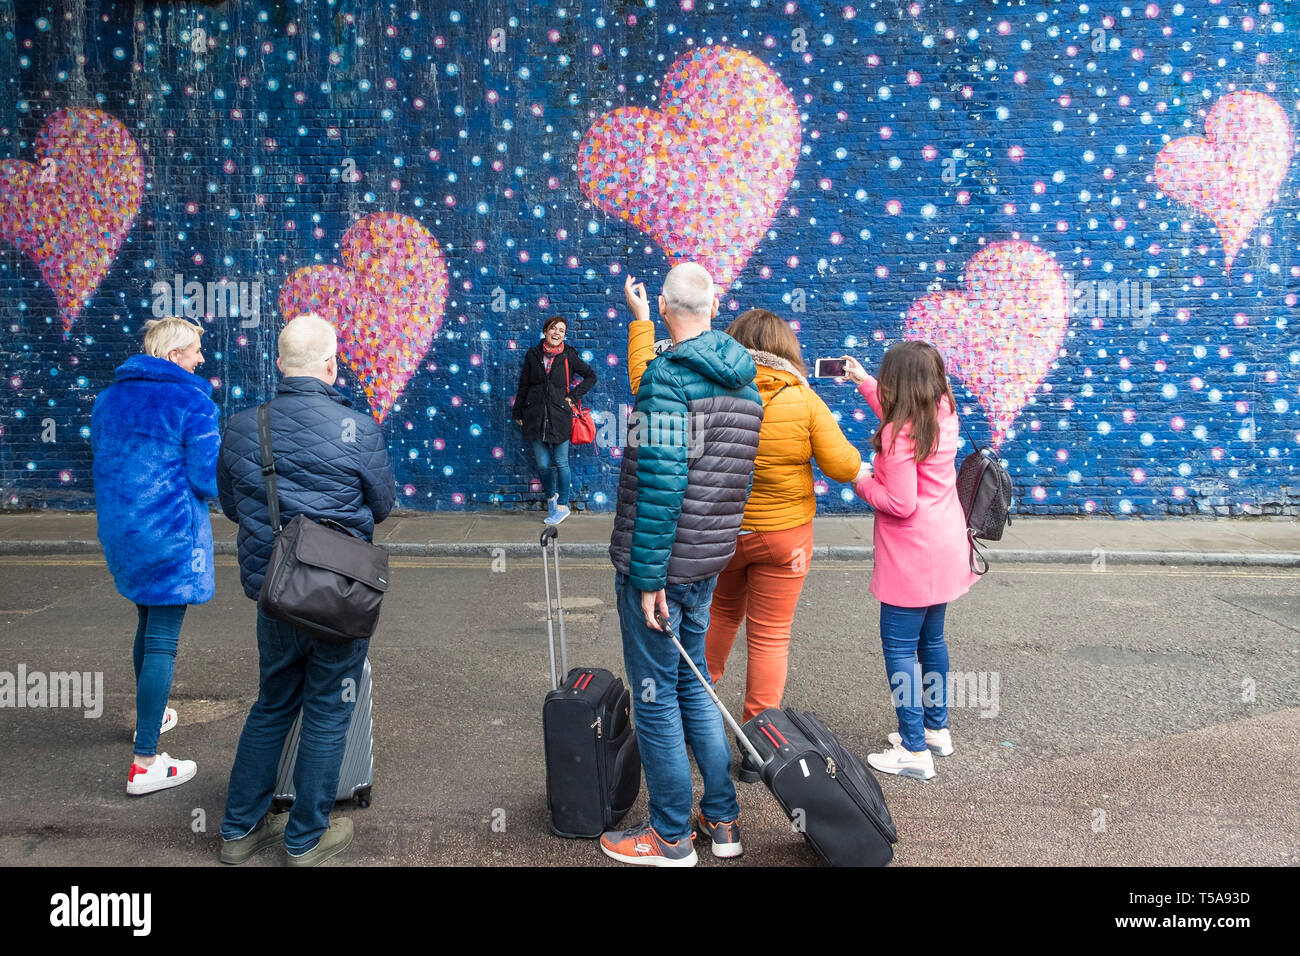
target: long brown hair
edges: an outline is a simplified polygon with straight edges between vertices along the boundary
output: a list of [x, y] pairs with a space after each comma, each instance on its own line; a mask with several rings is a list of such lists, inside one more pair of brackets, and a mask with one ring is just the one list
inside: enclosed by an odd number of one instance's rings
[[934, 452], [939, 442], [937, 404], [946, 397], [955, 412], [956, 404], [941, 355], [935, 347], [924, 341], [912, 340], [899, 343], [888, 349], [881, 362], [877, 385], [881, 411], [881, 424], [871, 442], [878, 454], [883, 453], [882, 435], [889, 424], [895, 426], [890, 449], [904, 425], [910, 423], [915, 450], [914, 460], [919, 463]]
[[789, 324], [768, 310], [755, 308], [747, 310], [739, 315], [727, 329], [726, 333], [747, 349], [767, 352], [789, 361], [806, 378], [807, 368], [803, 361], [799, 342]]

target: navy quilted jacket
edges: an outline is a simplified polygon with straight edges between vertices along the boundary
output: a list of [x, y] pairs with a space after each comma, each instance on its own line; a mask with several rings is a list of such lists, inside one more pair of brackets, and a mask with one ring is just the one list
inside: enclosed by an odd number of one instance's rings
[[212, 527], [206, 500], [216, 494], [215, 473], [219, 441], [217, 406], [210, 399], [211, 383], [167, 360], [138, 353], [116, 370], [115, 382], [96, 398], [90, 422], [98, 535], [118, 591], [129, 600], [147, 606], [203, 604], [214, 596]]
[[[376, 524], [386, 519], [395, 502], [395, 482], [383, 432], [370, 415], [356, 411], [338, 391], [318, 379], [304, 376], [284, 378], [271, 405], [272, 442], [279, 485], [281, 521], [284, 526], [298, 513], [314, 519], [330, 518], [370, 541]], [[256, 406], [233, 415], [225, 426], [217, 475], [220, 501], [225, 516], [239, 523], [238, 548], [241, 581], [247, 597], [257, 600], [273, 543], [262, 473]]]

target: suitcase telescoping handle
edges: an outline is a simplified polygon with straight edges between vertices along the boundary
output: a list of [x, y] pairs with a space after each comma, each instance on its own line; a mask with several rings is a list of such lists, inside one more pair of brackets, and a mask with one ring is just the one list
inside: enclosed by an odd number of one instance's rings
[[671, 626], [669, 619], [656, 609], [656, 619], [665, 633], [670, 638], [697, 678], [747, 751], [757, 766], [761, 767], [765, 762], [742, 729], [722, 703], [708, 680], [704, 676], [678, 639]]
[[[546, 593], [549, 655], [552, 689], [559, 689], [559, 675], [567, 674], [567, 657], [560, 577], [558, 543], [558, 530], [553, 526], [549, 526], [541, 533], [540, 542]], [[555, 646], [550, 589], [550, 574], [547, 561], [547, 541], [552, 541], [554, 565], [556, 604], [558, 613], [560, 642], [560, 670], [557, 675], [555, 663]]]

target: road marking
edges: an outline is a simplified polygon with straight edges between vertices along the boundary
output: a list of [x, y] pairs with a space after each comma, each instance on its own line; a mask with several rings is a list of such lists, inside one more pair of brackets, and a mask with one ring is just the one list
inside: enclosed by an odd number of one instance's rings
[[[1300, 572], [1285, 570], [1266, 571], [1188, 566], [1167, 567], [1163, 566], [1139, 567], [1109, 565], [1105, 571], [1093, 571], [1089, 565], [1032, 566], [994, 563], [992, 571], [1006, 574], [1025, 575], [1064, 575], [1138, 577], [1142, 576], [1292, 579], [1300, 578]], [[485, 554], [481, 559], [451, 558], [414, 558], [392, 557], [389, 566], [416, 569], [488, 569], [494, 559], [490, 553], [490, 546], [484, 545]], [[75, 567], [104, 567], [104, 558], [51, 556], [0, 556], [0, 566]], [[872, 571], [873, 565], [869, 563], [824, 560], [811, 565], [810, 570], [822, 572], [845, 572]], [[608, 561], [565, 559], [564, 568], [572, 568], [614, 570]], [[232, 556], [216, 556], [215, 565], [221, 567], [237, 567], [237, 560]], [[514, 563], [532, 568], [540, 568], [540, 562], [530, 558], [515, 558]]]

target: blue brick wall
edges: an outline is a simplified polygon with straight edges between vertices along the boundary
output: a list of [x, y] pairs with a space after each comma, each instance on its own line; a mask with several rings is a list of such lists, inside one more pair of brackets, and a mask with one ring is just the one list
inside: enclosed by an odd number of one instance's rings
[[[264, 399], [272, 391], [280, 288], [295, 269], [339, 263], [342, 235], [363, 217], [390, 212], [414, 219], [437, 241], [449, 271], [444, 314], [426, 349], [416, 333], [407, 378], [385, 420], [404, 506], [426, 509], [515, 509], [536, 498], [534, 469], [509, 413], [520, 361], [548, 314], [570, 317], [570, 339], [602, 374], [590, 404], [611, 413], [628, 401], [622, 280], [629, 271], [656, 289], [674, 253], [726, 256], [743, 215], [763, 215], [755, 186], [778, 186], [771, 225], [748, 226], [755, 241], [722, 299], [723, 316], [761, 306], [796, 321], [807, 359], [852, 351], [870, 366], [913, 325], [921, 335], [944, 294], [956, 312], [945, 334], [959, 402], [980, 442], [998, 431], [1023, 511], [1057, 514], [1297, 513], [1300, 508], [1300, 344], [1295, 317], [1300, 281], [1300, 182], [1292, 169], [1300, 10], [1288, 3], [856, 3], [644, 0], [594, 5], [535, 0], [404, 3], [28, 3], [0, 1], [0, 224], [0, 499], [5, 507], [88, 507], [93, 501], [87, 432], [93, 398], [138, 344], [161, 282], [229, 283], [257, 293], [257, 315], [206, 314], [206, 367], [224, 415]], [[711, 95], [722, 114], [669, 146], [717, 133], [710, 161], [695, 169], [669, 148], [654, 169], [605, 138], [598, 160], [621, 168], [662, 205], [603, 192], [581, 151], [584, 138], [620, 107], [666, 110], [659, 84], [681, 58], [704, 64], [675, 94], [690, 106]], [[140, 198], [133, 216], [126, 159], [111, 168], [80, 140], [47, 168], [38, 145], [71, 109], [125, 131], [138, 149]], [[1066, 290], [1075, 308], [1061, 318], [986, 284], [983, 310], [955, 305], [985, 253], [984, 280]], [[585, 448], [576, 453], [575, 492], [596, 510], [610, 507], [618, 471], [615, 450]], [[816, 384], [855, 442], [865, 448], [875, 421], [846, 385]], [[798, 130], [774, 135], [770, 80], [787, 92]], [[824, 513], [861, 507], [834, 482], [820, 486]], [[760, 72], [728, 77], [718, 48], [756, 60]], [[718, 168], [726, 170], [738, 206], [707, 189]], [[747, 88], [764, 90], [763, 106], [726, 106]], [[68, 205], [79, 175], [98, 198]], [[32, 254], [33, 221], [55, 238]], [[343, 387], [370, 408], [354, 369]], [[1123, 290], [1121, 309], [1097, 297]], [[390, 334], [412, 337], [395, 316]]]

